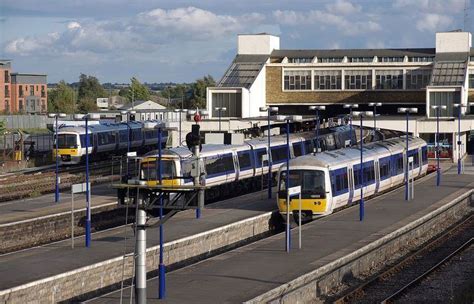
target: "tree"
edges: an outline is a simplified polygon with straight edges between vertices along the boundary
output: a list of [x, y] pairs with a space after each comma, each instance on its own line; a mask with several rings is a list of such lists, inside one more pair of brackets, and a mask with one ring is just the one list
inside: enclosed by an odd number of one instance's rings
[[216, 85], [215, 81], [211, 75], [207, 75], [202, 78], [203, 79], [198, 79], [192, 86], [191, 107], [196, 108], [205, 108], [206, 106], [206, 91], [207, 87], [211, 87]]
[[48, 112], [65, 113], [70, 114], [74, 113], [76, 108], [75, 101], [74, 90], [62, 80], [59, 83], [55, 89], [51, 90], [48, 96]]
[[137, 78], [133, 77], [131, 79], [131, 84], [126, 96], [129, 101], [136, 100], [149, 100], [150, 98], [150, 92], [147, 86], [144, 85], [140, 83], [140, 82]]
[[82, 113], [94, 112], [98, 110], [96, 99], [93, 99], [89, 97], [84, 97], [80, 99], [78, 103], [78, 110]]
[[6, 129], [6, 124], [4, 120], [0, 120], [0, 135], [3, 135], [5, 133]]
[[103, 97], [107, 97], [108, 95], [107, 93], [100, 83], [96, 77], [83, 74], [81, 74], [79, 79], [78, 96], [79, 99], [83, 99], [86, 98], [96, 100], [96, 98]]

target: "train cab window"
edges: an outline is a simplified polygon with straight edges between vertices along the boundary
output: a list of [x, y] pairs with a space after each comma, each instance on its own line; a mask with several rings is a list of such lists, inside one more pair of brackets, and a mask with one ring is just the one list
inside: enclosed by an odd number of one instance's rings
[[[317, 170], [290, 170], [289, 179], [289, 186], [292, 187], [301, 185], [301, 192], [302, 198], [325, 198], [326, 193], [325, 186], [325, 175], [323, 171]], [[280, 176], [279, 191], [280, 191], [279, 195], [282, 197], [286, 197], [286, 171], [282, 171]]]
[[303, 155], [302, 146], [303, 145], [299, 142], [297, 143], [293, 143], [293, 148], [294, 156], [297, 157]]
[[247, 170], [252, 168], [252, 164], [250, 155], [250, 151], [240, 151], [236, 154], [238, 154], [238, 158], [239, 164], [241, 170]]
[[77, 148], [77, 136], [74, 134], [59, 134], [58, 137], [58, 148], [60, 149], [64, 149], [64, 148], [68, 149], [72, 149]]
[[313, 149], [314, 147], [311, 140], [307, 140], [304, 142], [304, 146], [305, 154], [309, 154], [313, 152]]
[[285, 144], [284, 146], [272, 147], [271, 146], [271, 151], [272, 163], [280, 163], [284, 162], [287, 158], [287, 147]]
[[[141, 164], [140, 177], [141, 180], [158, 180], [157, 173], [157, 161], [148, 161], [150, 162], [145, 162]], [[168, 179], [176, 177], [176, 170], [174, 162], [171, 160], [162, 160], [162, 165], [161, 170], [162, 178]]]
[[[267, 153], [265, 148], [263, 148], [255, 150], [255, 158], [256, 168], [261, 168], [262, 166], [262, 156], [266, 154], [268, 154]], [[268, 162], [264, 162], [263, 166], [267, 166], [268, 164]]]

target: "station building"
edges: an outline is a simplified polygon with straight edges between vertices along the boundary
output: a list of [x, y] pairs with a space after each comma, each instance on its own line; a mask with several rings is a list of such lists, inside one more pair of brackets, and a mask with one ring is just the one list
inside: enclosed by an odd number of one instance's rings
[[[405, 116], [400, 116], [397, 111], [399, 107], [416, 107], [419, 113], [409, 119], [409, 132], [424, 138], [433, 147], [436, 128], [436, 113], [431, 105], [446, 105], [446, 109], [440, 109], [440, 141], [447, 152], [442, 156], [454, 160], [465, 154], [468, 148], [470, 131], [474, 129], [474, 106], [468, 105], [474, 101], [474, 51], [471, 34], [467, 32], [454, 31], [435, 33], [435, 48], [347, 49], [324, 50], [314, 49], [301, 50], [281, 49], [279, 37], [268, 34], [237, 35], [237, 54], [216, 87], [207, 88], [207, 109], [211, 117], [218, 117], [217, 107], [226, 107], [226, 111], [220, 113], [223, 118], [246, 118], [264, 116], [266, 112], [260, 112], [258, 108], [266, 106], [278, 106], [280, 114], [314, 115], [307, 108], [311, 105], [326, 105], [326, 111], [320, 115], [327, 117], [335, 117], [349, 111], [342, 106], [346, 104], [358, 104], [361, 111], [373, 110], [367, 105], [372, 102], [382, 102], [382, 106], [377, 108], [378, 118], [377, 127], [406, 131]], [[461, 144], [458, 144], [458, 111], [461, 111]], [[373, 126], [372, 121], [367, 121], [363, 125]], [[453, 106], [460, 103], [461, 107]]]
[[0, 60], [0, 112], [4, 112], [5, 114], [16, 113], [25, 113], [29, 114], [38, 113], [47, 113], [47, 76], [43, 74], [21, 73], [12, 73], [12, 69], [11, 60]]

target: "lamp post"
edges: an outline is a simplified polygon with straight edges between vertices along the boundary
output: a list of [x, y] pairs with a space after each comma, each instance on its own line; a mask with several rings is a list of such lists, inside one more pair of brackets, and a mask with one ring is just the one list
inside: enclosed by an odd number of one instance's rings
[[343, 108], [349, 108], [350, 110], [349, 117], [351, 140], [351, 146], [353, 143], [353, 138], [352, 125], [352, 121], [353, 109], [359, 107], [358, 104], [344, 104]]
[[[130, 136], [131, 128], [129, 124], [130, 120], [130, 116], [136, 114], [136, 111], [134, 110], [125, 110], [121, 111], [122, 116], [123, 115], [126, 115], [127, 135], [127, 156], [130, 151], [131, 145], [130, 140]], [[129, 161], [128, 156], [126, 160], [126, 164], [127, 178], [129, 174]]]
[[446, 110], [448, 106], [444, 105], [433, 105], [430, 107], [436, 111], [437, 123], [437, 129], [435, 141], [436, 145], [437, 168], [437, 174], [436, 185], [440, 187], [440, 180], [441, 176], [440, 167], [440, 154], [439, 135], [439, 123], [440, 113], [440, 109], [442, 109]]
[[[271, 143], [270, 134], [270, 117], [271, 113], [277, 113], [279, 109], [277, 108], [279, 107], [261, 107], [259, 108], [260, 112], [267, 112], [267, 114], [268, 122], [267, 120], [268, 126], [267, 132], [268, 138], [268, 189], [268, 199], [272, 199], [272, 167], [270, 147]], [[262, 163], [262, 168], [263, 166], [263, 161]]]
[[219, 124], [219, 131], [221, 131], [221, 120], [222, 112], [224, 112], [228, 109], [225, 107], [215, 107], [214, 109], [218, 112]]
[[59, 189], [59, 158], [58, 149], [59, 151], [58, 144], [59, 140], [58, 135], [58, 128], [59, 130], [58, 123], [58, 117], [64, 118], [67, 115], [64, 113], [50, 113], [49, 112], [48, 117], [53, 118], [55, 118], [55, 133], [56, 137], [55, 154], [56, 167], [55, 174], [56, 172], [55, 187], [55, 203], [58, 203], [60, 198]]
[[322, 111], [326, 109], [326, 107], [324, 106], [309, 106], [309, 110], [312, 111], [316, 111], [316, 129], [315, 127], [316, 133], [316, 152], [320, 152], [319, 141], [319, 134], [320, 122], [319, 111]]
[[374, 133], [374, 138], [375, 140], [376, 128], [376, 121], [377, 111], [377, 107], [381, 107], [382, 105], [382, 103], [380, 102], [372, 102], [368, 104], [370, 105], [368, 106], [373, 107], [373, 111], [374, 125], [373, 131]]
[[179, 115], [179, 142], [178, 146], [181, 146], [182, 142], [182, 113], [185, 113], [189, 110], [185, 109], [177, 109], [173, 110]]
[[363, 185], [364, 187], [363, 174], [363, 118], [365, 117], [369, 117], [373, 115], [373, 112], [369, 111], [362, 112], [356, 111], [355, 110], [352, 114], [357, 117], [357, 116], [360, 117], [360, 169], [359, 174], [360, 194], [359, 213], [359, 217], [360, 221], [363, 221], [365, 214], [365, 206], [363, 194]]
[[409, 196], [408, 194], [409, 190], [409, 186], [408, 171], [409, 173], [408, 166], [408, 161], [409, 141], [408, 137], [409, 135], [409, 114], [411, 113], [415, 114], [419, 111], [418, 110], [417, 108], [398, 108], [398, 113], [402, 113], [406, 114], [406, 156], [405, 183], [405, 200], [409, 201]]

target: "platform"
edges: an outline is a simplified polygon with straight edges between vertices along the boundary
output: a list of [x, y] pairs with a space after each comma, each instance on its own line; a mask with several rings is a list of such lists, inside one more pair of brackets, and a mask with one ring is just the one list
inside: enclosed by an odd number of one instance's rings
[[[253, 298], [290, 281], [353, 251], [417, 219], [442, 205], [444, 200], [453, 199], [474, 186], [474, 175], [468, 174], [459, 175], [451, 173], [457, 168], [454, 166], [442, 175], [440, 188], [435, 185], [436, 175], [432, 174], [422, 180], [417, 181], [415, 187], [415, 201], [404, 201], [404, 189], [401, 188], [366, 202], [365, 218], [364, 222], [359, 222], [359, 210], [357, 206], [349, 208], [303, 226], [303, 242], [301, 251], [297, 249], [297, 229], [292, 230], [293, 248], [291, 253], [285, 252], [285, 244], [284, 233], [265, 239], [167, 274], [166, 278], [167, 290], [166, 303], [240, 303]], [[158, 279], [148, 280], [148, 303], [158, 303], [157, 296]], [[120, 292], [115, 292], [90, 301], [90, 303], [119, 303]], [[129, 289], [124, 294], [129, 296]], [[472, 168], [466, 168], [469, 173]]]

